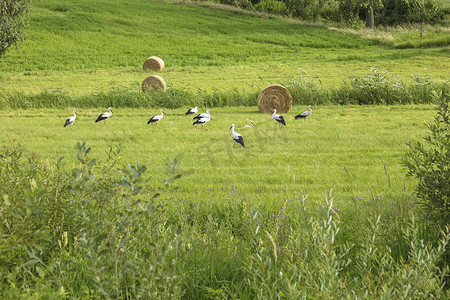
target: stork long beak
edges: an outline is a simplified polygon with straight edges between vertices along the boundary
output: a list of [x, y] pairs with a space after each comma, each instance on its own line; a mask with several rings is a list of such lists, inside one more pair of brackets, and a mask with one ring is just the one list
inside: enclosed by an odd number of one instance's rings
[[230, 131], [232, 129], [232, 125], [229, 129]]
[[75, 114], [79, 116], [79, 115], [76, 111]]
[[251, 120], [250, 122], [253, 127], [254, 125], [254, 124]]
[[167, 115], [163, 110], [162, 113]]

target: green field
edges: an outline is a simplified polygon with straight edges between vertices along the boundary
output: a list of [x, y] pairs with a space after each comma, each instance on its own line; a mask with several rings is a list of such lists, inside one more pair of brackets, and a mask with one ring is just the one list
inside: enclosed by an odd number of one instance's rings
[[[378, 29], [373, 32], [317, 25], [206, 3], [109, 0], [94, 1], [36, 0], [32, 1], [26, 40], [0, 58], [0, 298], [5, 299], [112, 299], [364, 299], [368, 297], [384, 299], [449, 298], [448, 245], [450, 234], [424, 217], [425, 209], [417, 203], [417, 179], [409, 177], [403, 163], [411, 142], [423, 141], [436, 114], [435, 101], [449, 102], [449, 28], [426, 27], [422, 42], [418, 37], [418, 25]], [[294, 96], [294, 107], [284, 115], [287, 125], [282, 127], [255, 106], [260, 90], [272, 82], [286, 85]], [[165, 69], [157, 73], [169, 84], [166, 93], [140, 93], [140, 83], [149, 73], [142, 73], [143, 61], [154, 54], [165, 60]], [[210, 110], [213, 118], [202, 131], [184, 111], [196, 105]], [[245, 147], [233, 147], [230, 124], [244, 137]], [[307, 121], [293, 119], [295, 115], [306, 110], [309, 103], [313, 105], [313, 114]], [[93, 122], [110, 105], [115, 112], [107, 122]], [[70, 131], [62, 126], [75, 108], [79, 115]], [[162, 109], [167, 113], [157, 126], [146, 123]], [[245, 127], [251, 119], [256, 126]]]
[[[231, 9], [227, 11], [191, 5], [153, 1], [76, 1], [37, 0], [32, 2], [26, 41], [20, 43], [18, 49], [11, 48], [0, 61], [0, 84], [8, 91], [20, 91], [30, 93], [55, 89], [77, 94], [84, 94], [107, 90], [118, 85], [136, 89], [147, 75], [142, 72], [142, 63], [153, 54], [165, 60], [166, 69], [159, 73], [166, 81], [168, 85], [178, 89], [235, 89], [258, 90], [271, 83], [284, 83], [288, 77], [306, 74], [318, 77], [325, 86], [339, 86], [353, 74], [366, 75], [372, 67], [395, 74], [406, 80], [412, 75], [427, 76], [433, 80], [442, 81], [448, 79], [450, 66], [447, 47], [450, 37], [449, 31], [425, 32], [423, 44], [429, 43], [428, 39], [445, 41], [443, 46], [430, 48], [396, 49], [391, 40], [386, 44], [356, 35], [285, 19], [270, 19], [255, 17], [246, 12]], [[420, 39], [417, 32], [412, 31], [404, 42], [417, 43]]]
[[[316, 107], [311, 118], [306, 121], [294, 119], [295, 114], [302, 112], [307, 108], [295, 107], [286, 117], [287, 127], [280, 128], [270, 115], [262, 114], [255, 108], [242, 107], [210, 109], [214, 119], [205, 126], [209, 131], [202, 130], [197, 126], [192, 126], [193, 119], [184, 115], [185, 110], [166, 110], [167, 114], [157, 127], [145, 124], [152, 115], [159, 114], [159, 110], [139, 109], [117, 109], [106, 125], [93, 122], [103, 110], [78, 110], [79, 116], [71, 132], [62, 126], [71, 112], [58, 110], [19, 111], [2, 111], [0, 116], [3, 120], [0, 129], [9, 134], [0, 136], [0, 145], [10, 145], [13, 139], [24, 146], [28, 153], [34, 151], [50, 164], [54, 161], [55, 153], [65, 157], [66, 164], [71, 168], [77, 166], [75, 143], [84, 141], [93, 148], [92, 157], [105, 159], [110, 144], [123, 146], [122, 162], [139, 163], [147, 165], [156, 182], [162, 182], [165, 176], [165, 164], [177, 158], [182, 176], [179, 181], [181, 196], [185, 198], [205, 197], [205, 201], [222, 199], [226, 190], [236, 184], [240, 192], [253, 201], [281, 203], [295, 191], [309, 196], [311, 202], [320, 202], [331, 190], [340, 205], [351, 205], [354, 198], [370, 199], [370, 189], [377, 194], [401, 194], [406, 186], [408, 194], [413, 191], [414, 183], [404, 177], [405, 171], [401, 164], [407, 142], [418, 140], [425, 134], [425, 122], [433, 117], [433, 106], [377, 106], [371, 107], [349, 106], [332, 106]], [[246, 149], [234, 148], [229, 128], [233, 122], [237, 130], [245, 138]], [[256, 124], [254, 128], [245, 128], [250, 119]]]

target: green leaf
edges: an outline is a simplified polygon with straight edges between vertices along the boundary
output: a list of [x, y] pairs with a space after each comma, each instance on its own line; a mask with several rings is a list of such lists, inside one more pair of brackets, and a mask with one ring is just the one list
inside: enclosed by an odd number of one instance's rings
[[96, 163], [96, 159], [92, 159], [88, 164], [88, 168], [92, 168]]
[[155, 206], [152, 204], [148, 206], [147, 212], [148, 216], [152, 216], [155, 210]]
[[98, 256], [106, 256], [109, 252], [109, 250], [108, 249], [104, 249], [98, 253]]
[[5, 195], [7, 194], [3, 195], [3, 201], [4, 205], [9, 206], [11, 205], [11, 203], [9, 199], [9, 195]]
[[40, 278], [44, 278], [45, 273], [43, 268], [42, 268], [38, 266], [35, 267], [36, 271], [38, 274]]

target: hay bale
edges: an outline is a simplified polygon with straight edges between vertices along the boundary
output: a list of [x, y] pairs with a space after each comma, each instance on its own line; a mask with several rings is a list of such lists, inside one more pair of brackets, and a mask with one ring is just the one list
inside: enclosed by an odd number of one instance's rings
[[151, 75], [144, 79], [141, 86], [142, 90], [144, 93], [154, 91], [165, 91], [166, 89], [166, 84], [164, 80], [161, 76], [155, 75]]
[[273, 113], [273, 109], [277, 109], [277, 112], [284, 113], [289, 112], [292, 106], [293, 99], [288, 89], [281, 85], [277, 84], [272, 84], [263, 89], [260, 93], [258, 97], [258, 102], [257, 104], [260, 111], [264, 113]]
[[143, 71], [145, 72], [150, 70], [153, 71], [158, 71], [163, 69], [164, 67], [164, 61], [160, 58], [155, 56], [151, 56], [144, 62], [143, 67]]

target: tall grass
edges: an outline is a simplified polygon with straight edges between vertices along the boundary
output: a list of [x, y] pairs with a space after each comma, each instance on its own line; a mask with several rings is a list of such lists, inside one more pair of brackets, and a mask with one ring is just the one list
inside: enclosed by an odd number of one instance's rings
[[[252, 204], [233, 187], [223, 202], [205, 204], [196, 199], [180, 198], [176, 188], [181, 175], [177, 170], [178, 160], [168, 163], [164, 182], [153, 182], [147, 173], [147, 167], [140, 164], [126, 164], [120, 159], [121, 149], [115, 146], [108, 147], [109, 159], [100, 164], [91, 154], [90, 148], [84, 143], [77, 143], [79, 166], [67, 172], [62, 167], [65, 161], [57, 157], [53, 163], [45, 164], [36, 156], [24, 157], [20, 146], [15, 144], [6, 147], [1, 154], [0, 167], [1, 218], [0, 285], [2, 298], [14, 299], [20, 297], [51, 298], [188, 298], [192, 299], [229, 298], [255, 299], [294, 297], [299, 298], [322, 297], [328, 298], [345, 297], [422, 297], [447, 298], [450, 292], [444, 289], [443, 279], [448, 270], [437, 265], [448, 244], [450, 231], [424, 241], [412, 207], [396, 219], [385, 218], [386, 210], [372, 202], [365, 208], [357, 207], [346, 215], [328, 198], [316, 208], [311, 208], [307, 196], [295, 195], [284, 199], [284, 205], [273, 207]], [[391, 236], [394, 230], [404, 242], [399, 246]], [[399, 253], [391, 250], [401, 246]]]
[[[113, 107], [148, 108], [156, 107], [177, 108], [189, 106], [210, 107], [239, 106], [256, 106], [259, 91], [253, 89], [249, 91], [236, 89], [228, 90], [214, 89], [210, 91], [203, 89], [193, 91], [182, 89], [170, 88], [164, 93], [151, 93], [145, 94], [139, 91], [139, 87], [136, 83], [133, 87], [117, 86], [106, 92], [98, 92], [86, 95], [76, 95], [58, 90], [49, 90], [36, 94], [27, 94], [19, 92], [9, 92], [0, 90], [0, 109], [60, 108], [73, 107], [86, 108], [115, 106]], [[438, 83], [422, 77], [412, 77], [412, 83], [407, 83], [396, 76], [391, 75], [387, 72], [372, 68], [370, 74], [364, 77], [353, 75], [349, 82], [344, 81], [342, 86], [337, 88], [327, 88], [320, 84], [320, 78], [305, 75], [295, 76], [286, 79], [285, 85], [293, 96], [295, 105], [351, 104], [369, 105], [380, 104], [414, 104], [431, 103], [433, 92], [445, 92], [449, 90], [448, 82]]]

